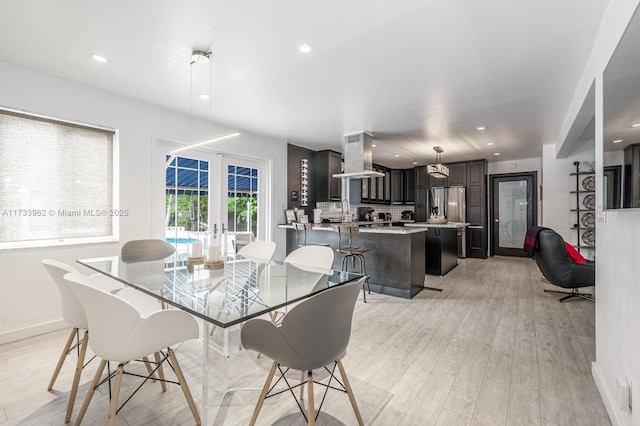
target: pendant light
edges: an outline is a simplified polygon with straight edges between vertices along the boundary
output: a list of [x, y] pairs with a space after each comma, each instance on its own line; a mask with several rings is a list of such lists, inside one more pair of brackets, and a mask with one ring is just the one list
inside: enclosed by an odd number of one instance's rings
[[442, 163], [441, 159], [441, 155], [443, 152], [443, 148], [437, 146], [433, 148], [436, 153], [436, 164], [431, 164], [427, 166], [427, 170], [428, 174], [434, 177], [439, 178], [447, 178], [449, 175], [449, 167]]

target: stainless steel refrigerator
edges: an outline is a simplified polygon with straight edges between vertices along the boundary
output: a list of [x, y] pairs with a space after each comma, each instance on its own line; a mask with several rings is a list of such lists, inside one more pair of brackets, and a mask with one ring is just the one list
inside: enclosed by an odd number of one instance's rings
[[[466, 222], [466, 196], [464, 187], [437, 187], [430, 189], [429, 193], [427, 210], [428, 216], [436, 214], [440, 217], [446, 217], [451, 222]], [[458, 227], [458, 257], [466, 257], [466, 227]]]
[[466, 222], [466, 208], [465, 187], [452, 187], [446, 188], [440, 187], [438, 188], [431, 188], [428, 199], [428, 213], [430, 217], [433, 214], [446, 217], [451, 222]]

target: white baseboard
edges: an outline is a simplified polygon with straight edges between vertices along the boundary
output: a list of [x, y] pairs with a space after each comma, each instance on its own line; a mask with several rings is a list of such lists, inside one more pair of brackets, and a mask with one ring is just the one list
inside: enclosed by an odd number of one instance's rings
[[8, 343], [32, 337], [54, 331], [55, 331], [70, 327], [64, 320], [53, 321], [54, 322], [45, 323], [34, 326], [8, 332], [0, 333], [0, 344]]
[[625, 426], [625, 423], [617, 406], [615, 401], [615, 397], [611, 390], [607, 386], [601, 370], [596, 362], [592, 362], [592, 375], [613, 426]]

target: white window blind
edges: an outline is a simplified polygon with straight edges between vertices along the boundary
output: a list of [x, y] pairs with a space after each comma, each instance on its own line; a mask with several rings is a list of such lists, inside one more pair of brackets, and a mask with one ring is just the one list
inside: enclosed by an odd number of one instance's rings
[[57, 120], [15, 111], [0, 109], [0, 248], [10, 248], [111, 241], [116, 239], [117, 218], [125, 213], [114, 209], [114, 152], [116, 141], [116, 131]]

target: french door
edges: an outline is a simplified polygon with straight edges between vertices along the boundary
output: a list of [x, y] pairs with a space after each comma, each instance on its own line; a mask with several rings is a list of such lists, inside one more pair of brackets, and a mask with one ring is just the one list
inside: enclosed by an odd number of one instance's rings
[[206, 242], [215, 237], [219, 245], [225, 237], [225, 253], [232, 253], [250, 241], [270, 239], [268, 223], [269, 202], [268, 191], [269, 174], [268, 162], [240, 157], [222, 153], [211, 153], [201, 151], [184, 156], [166, 155], [165, 172], [165, 224], [167, 241], [176, 245], [179, 252], [187, 252], [187, 245], [197, 241]]
[[526, 257], [526, 254], [523, 249], [525, 235], [529, 227], [535, 226], [537, 213], [536, 194], [536, 173], [524, 173], [520, 174], [495, 175], [491, 176], [491, 203], [492, 207], [490, 216], [491, 240], [491, 254], [496, 255]]

